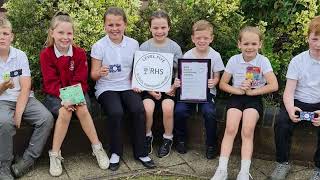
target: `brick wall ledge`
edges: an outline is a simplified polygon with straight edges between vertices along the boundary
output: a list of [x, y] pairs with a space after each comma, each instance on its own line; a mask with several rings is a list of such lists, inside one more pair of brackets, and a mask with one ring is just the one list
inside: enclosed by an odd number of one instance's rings
[[[274, 131], [273, 130], [275, 119], [278, 119], [279, 107], [266, 107], [264, 112], [258, 123], [255, 131], [254, 148], [254, 156], [264, 159], [271, 160], [275, 159]], [[290, 158], [299, 164], [310, 165], [313, 159], [313, 155], [316, 149], [317, 137], [316, 127], [306, 122], [307, 123], [302, 123], [295, 129], [292, 141], [292, 145]], [[89, 141], [82, 130], [79, 122], [76, 119], [71, 121], [68, 133], [62, 147], [62, 152], [65, 154], [69, 154], [79, 152], [89, 152], [91, 149]], [[199, 113], [194, 113], [191, 118], [188, 119], [188, 129], [189, 133], [188, 142], [188, 147], [199, 148], [204, 148], [205, 134], [202, 117]], [[106, 149], [108, 149], [108, 138], [107, 125], [105, 120], [105, 116], [102, 112], [100, 106], [94, 98], [92, 98], [92, 116], [100, 139], [103, 143]], [[26, 146], [32, 131], [32, 127], [23, 125], [22, 128], [18, 129], [14, 139], [15, 152], [21, 154]], [[218, 131], [219, 143], [220, 144], [224, 133], [226, 112], [225, 101], [221, 100], [216, 103], [217, 111]], [[154, 139], [160, 139], [163, 132], [162, 124], [162, 120], [159, 113], [155, 116], [153, 131], [156, 137], [159, 137]], [[233, 153], [239, 155], [241, 142], [240, 133], [240, 128], [236, 139], [234, 145]], [[129, 144], [129, 136], [125, 135], [128, 129], [129, 123], [125, 123], [126, 128], [124, 128], [124, 142]], [[52, 134], [48, 141], [46, 147], [43, 153], [46, 157], [48, 149], [51, 147], [52, 139]]]

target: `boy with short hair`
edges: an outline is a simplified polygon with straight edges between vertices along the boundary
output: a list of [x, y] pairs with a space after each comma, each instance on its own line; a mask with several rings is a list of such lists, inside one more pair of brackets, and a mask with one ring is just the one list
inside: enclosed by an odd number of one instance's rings
[[[31, 82], [30, 71], [27, 57], [25, 53], [11, 46], [13, 39], [12, 27], [10, 22], [4, 18], [0, 18], [0, 101], [0, 171], [0, 179], [14, 179], [12, 175], [19, 177], [28, 172], [34, 163], [34, 162], [40, 155], [53, 126], [53, 118], [50, 112], [34, 97], [31, 91]], [[27, 149], [25, 151], [21, 159], [11, 166], [12, 173], [11, 175], [10, 168], [13, 157], [13, 137], [16, 131], [15, 126], [19, 129], [22, 119], [33, 126], [34, 130]]]
[[[308, 32], [308, 38], [309, 50], [303, 52], [293, 58], [288, 66], [286, 87], [285, 88], [283, 96], [283, 104], [281, 105], [279, 119], [276, 120], [275, 127], [276, 160], [277, 162], [275, 169], [271, 175], [271, 179], [276, 180], [285, 179], [289, 172], [291, 167], [288, 162], [293, 129], [301, 120], [298, 114], [302, 111], [313, 112], [320, 115], [320, 78], [316, 78], [320, 76], [320, 15], [312, 19], [309, 25]], [[315, 165], [315, 169], [311, 179], [320, 179], [320, 143], [319, 139], [316, 152], [314, 156]], [[320, 125], [320, 116], [311, 120], [311, 122], [315, 127]], [[320, 129], [318, 129], [318, 140], [320, 134]]]
[[[217, 155], [216, 151], [217, 145], [217, 135], [216, 131], [217, 127], [216, 118], [216, 109], [215, 105], [214, 100], [216, 93], [216, 89], [215, 87], [218, 83], [220, 79], [220, 71], [224, 70], [224, 65], [221, 58], [220, 54], [212, 48], [210, 46], [213, 40], [213, 27], [208, 21], [204, 20], [199, 20], [193, 25], [192, 30], [192, 41], [196, 46], [184, 54], [183, 58], [188, 59], [211, 59], [211, 76], [208, 80], [208, 87], [210, 90], [207, 95], [208, 102], [204, 103], [193, 103], [177, 102], [175, 109], [174, 118], [174, 126], [175, 136], [177, 141], [176, 146], [177, 151], [182, 154], [187, 153], [186, 143], [186, 122], [187, 118], [191, 115], [192, 110], [198, 105], [199, 109], [204, 117], [204, 121], [206, 132], [206, 159], [213, 159]], [[181, 83], [179, 79], [175, 79], [175, 87], [180, 87]]]

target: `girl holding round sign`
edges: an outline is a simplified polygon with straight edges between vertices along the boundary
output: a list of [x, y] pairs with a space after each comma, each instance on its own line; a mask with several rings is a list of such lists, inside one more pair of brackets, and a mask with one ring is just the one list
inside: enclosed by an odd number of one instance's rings
[[[152, 151], [152, 144], [153, 138], [151, 129], [153, 122], [153, 115], [156, 103], [161, 103], [163, 114], [163, 121], [164, 129], [163, 140], [162, 144], [159, 149], [157, 154], [160, 158], [168, 156], [170, 152], [173, 140], [173, 115], [175, 94], [175, 90], [174, 86], [171, 86], [170, 91], [163, 93], [165, 92], [146, 91], [142, 93], [143, 102], [145, 110], [146, 116], [146, 146], [150, 154]], [[180, 46], [175, 42], [167, 37], [170, 29], [170, 19], [167, 13], [163, 11], [159, 10], [154, 12], [151, 16], [149, 20], [149, 26], [152, 38], [143, 43], [140, 47], [141, 51], [157, 52], [164, 53], [170, 53], [174, 55], [174, 60], [173, 64], [174, 72], [176, 72], [177, 66], [178, 58], [182, 57], [182, 52]]]

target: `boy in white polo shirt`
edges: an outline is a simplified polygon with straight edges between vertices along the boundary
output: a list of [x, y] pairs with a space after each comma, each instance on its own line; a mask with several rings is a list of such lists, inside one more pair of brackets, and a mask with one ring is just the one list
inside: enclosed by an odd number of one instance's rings
[[[214, 99], [216, 94], [216, 86], [220, 79], [220, 71], [224, 71], [224, 65], [220, 55], [217, 51], [210, 47], [210, 45], [213, 41], [213, 27], [211, 23], [205, 20], [200, 20], [195, 22], [192, 28], [192, 40], [195, 46], [184, 54], [183, 58], [188, 59], [210, 59], [211, 65], [210, 71], [211, 76], [208, 80], [207, 88], [211, 90], [207, 93], [207, 102], [203, 103], [195, 103], [177, 102], [175, 107], [174, 118], [174, 126], [176, 141], [176, 149], [178, 153], [183, 154], [187, 152], [187, 148], [186, 144], [187, 136], [186, 121], [191, 115], [192, 111], [196, 109], [196, 106], [198, 106], [199, 110], [202, 114], [204, 119], [204, 124], [206, 131], [206, 159], [213, 159], [217, 154], [217, 135], [216, 108]], [[175, 79], [175, 84], [178, 88], [182, 85], [179, 79]]]
[[[28, 172], [34, 163], [35, 160], [40, 156], [44, 146], [53, 126], [53, 118], [50, 112], [35, 98], [31, 92], [31, 82], [30, 71], [27, 57], [25, 53], [15, 48], [10, 46], [13, 39], [12, 27], [10, 22], [6, 19], [0, 19], [0, 102], [0, 172], [0, 179], [14, 179], [12, 175], [19, 177]], [[34, 127], [33, 133], [28, 146], [24, 153], [22, 158], [11, 166], [12, 174], [10, 171], [10, 167], [13, 157], [13, 137], [16, 131], [20, 126], [22, 119]]]
[[[275, 123], [275, 129], [276, 159], [277, 163], [275, 169], [271, 175], [271, 179], [276, 180], [285, 179], [289, 172], [291, 167], [288, 162], [293, 129], [301, 120], [299, 116], [300, 111], [314, 112], [320, 116], [320, 40], [320, 16], [313, 18], [309, 25], [308, 34], [308, 38], [309, 50], [303, 52], [293, 58], [288, 66], [288, 70], [286, 75], [287, 79], [285, 90], [283, 96], [283, 103], [281, 106], [279, 117]], [[318, 143], [316, 152], [314, 156], [315, 165], [315, 169], [311, 179], [320, 179], [320, 143], [319, 132], [318, 134]], [[320, 126], [320, 119], [318, 115], [318, 118], [312, 118], [311, 123], [315, 126]]]

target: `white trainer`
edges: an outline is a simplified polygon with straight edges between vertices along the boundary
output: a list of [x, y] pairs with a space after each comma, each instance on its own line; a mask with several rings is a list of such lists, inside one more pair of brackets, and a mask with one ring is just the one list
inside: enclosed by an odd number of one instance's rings
[[237, 179], [235, 180], [250, 180], [250, 178], [253, 179], [250, 173], [248, 172], [242, 172], [240, 171], [237, 176]]
[[100, 145], [98, 148], [94, 148], [92, 147], [93, 152], [92, 155], [96, 157], [99, 167], [104, 170], [107, 169], [108, 169], [109, 165], [110, 164], [109, 159], [106, 153], [101, 144]]
[[50, 165], [50, 167], [49, 172], [51, 176], [60, 176], [62, 173], [62, 167], [61, 162], [63, 159], [63, 157], [61, 155], [61, 151], [57, 152], [59, 153], [55, 152], [49, 151]]
[[210, 180], [227, 180], [228, 176], [228, 174], [226, 170], [223, 170], [217, 169], [214, 175]]

